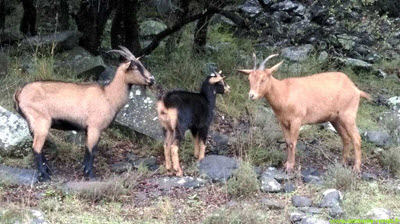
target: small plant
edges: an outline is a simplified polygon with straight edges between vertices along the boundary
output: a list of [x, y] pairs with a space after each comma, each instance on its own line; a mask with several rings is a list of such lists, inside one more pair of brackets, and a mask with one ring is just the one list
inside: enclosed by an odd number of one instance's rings
[[257, 175], [254, 170], [252, 166], [249, 162], [242, 162], [238, 170], [234, 173], [233, 177], [230, 178], [227, 183], [227, 191], [229, 196], [234, 197], [243, 197], [250, 196], [258, 192], [259, 192], [259, 183], [257, 177]]
[[400, 175], [400, 154], [399, 152], [400, 148], [398, 147], [396, 148], [390, 148], [387, 150], [383, 151], [382, 155], [380, 159], [383, 166], [393, 173], [395, 175], [399, 177]]
[[337, 164], [331, 165], [329, 166], [324, 178], [325, 179], [325, 183], [328, 187], [343, 190], [352, 190], [356, 188], [357, 186], [357, 177], [355, 173], [350, 169], [340, 164], [336, 163]]

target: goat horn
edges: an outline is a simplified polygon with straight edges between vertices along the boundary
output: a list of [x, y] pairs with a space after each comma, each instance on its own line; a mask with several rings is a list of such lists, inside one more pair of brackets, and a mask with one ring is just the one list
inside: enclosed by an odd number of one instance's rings
[[257, 58], [255, 52], [253, 52], [254, 66], [253, 70], [256, 70], [257, 62]]
[[127, 53], [130, 57], [131, 60], [136, 59], [136, 58], [131, 52], [129, 49], [123, 46], [119, 46], [120, 49]]
[[279, 55], [280, 54], [275, 54], [268, 56], [260, 65], [259, 70], [264, 70], [265, 69], [265, 65], [268, 60]]
[[132, 59], [131, 58], [130, 55], [129, 55], [125, 52], [121, 50], [110, 50], [106, 52], [109, 53], [119, 53], [120, 54], [128, 60]]

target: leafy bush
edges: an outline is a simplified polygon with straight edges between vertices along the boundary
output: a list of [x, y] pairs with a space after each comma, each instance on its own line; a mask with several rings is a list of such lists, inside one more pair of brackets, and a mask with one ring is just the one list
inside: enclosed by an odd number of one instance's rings
[[336, 163], [338, 164], [331, 165], [329, 166], [327, 171], [324, 177], [325, 183], [327, 187], [344, 190], [351, 190], [356, 188], [357, 186], [357, 176], [350, 168], [346, 167], [345, 168], [342, 164]]
[[400, 176], [400, 151], [399, 153], [400, 148], [398, 147], [396, 148], [390, 148], [382, 153], [382, 155], [380, 159], [383, 166], [384, 167], [391, 171], [394, 175], [399, 176]]
[[257, 175], [254, 170], [252, 166], [249, 162], [242, 162], [238, 170], [234, 173], [233, 177], [230, 178], [227, 183], [227, 191], [229, 196], [234, 197], [241, 197], [253, 195], [253, 194], [258, 192], [259, 190], [259, 183], [257, 177]]

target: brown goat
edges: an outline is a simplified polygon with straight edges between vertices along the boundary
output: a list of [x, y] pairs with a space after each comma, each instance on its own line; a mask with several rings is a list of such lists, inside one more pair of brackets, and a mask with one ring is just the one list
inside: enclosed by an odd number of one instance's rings
[[101, 132], [109, 126], [114, 119], [119, 110], [125, 105], [128, 99], [130, 90], [132, 85], [152, 85], [154, 82], [154, 78], [141, 63], [128, 49], [121, 47], [122, 50], [115, 50], [109, 51], [120, 53], [124, 58], [126, 62], [121, 63], [116, 72], [115, 76], [111, 82], [105, 86], [97, 84], [83, 84], [54, 81], [38, 81], [30, 83], [17, 90], [14, 96], [16, 110], [27, 120], [33, 139], [33, 150], [37, 167], [39, 171], [39, 176], [42, 181], [50, 180], [48, 170], [47, 162], [42, 152], [42, 148], [50, 128], [65, 130], [70, 130], [85, 131], [86, 135], [86, 151], [83, 163], [84, 167], [84, 174], [90, 178], [94, 178], [93, 169], [94, 154], [97, 149], [97, 144], [99, 140]]
[[271, 58], [278, 55], [272, 55], [262, 62], [259, 68], [256, 70], [256, 58], [254, 54], [255, 65], [253, 69], [247, 70], [237, 70], [240, 72], [249, 76], [250, 87], [249, 96], [250, 100], [255, 100], [264, 97], [272, 108], [281, 126], [287, 146], [287, 160], [284, 168], [289, 172], [293, 170], [295, 163], [295, 155], [296, 145], [300, 127], [306, 124], [313, 124], [325, 122], [331, 122], [339, 134], [342, 139], [343, 145], [343, 157], [342, 162], [346, 165], [350, 151], [350, 144], [352, 141], [355, 152], [355, 157], [354, 170], [360, 173], [361, 159], [361, 139], [356, 124], [356, 116], [359, 104], [360, 97], [371, 99], [368, 94], [358, 89], [350, 79], [345, 74], [338, 72], [334, 72], [322, 73], [304, 77], [277, 80], [272, 75], [283, 62], [283, 61], [268, 69], [265, 69], [265, 63]]

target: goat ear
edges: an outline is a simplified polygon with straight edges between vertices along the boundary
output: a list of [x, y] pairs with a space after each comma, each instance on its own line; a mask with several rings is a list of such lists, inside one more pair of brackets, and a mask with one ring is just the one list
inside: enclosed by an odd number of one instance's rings
[[280, 66], [284, 61], [282, 61], [280, 62], [269, 69], [270, 73], [271, 74], [275, 72]]
[[237, 70], [237, 71], [245, 75], [250, 75], [250, 73], [254, 70], [250, 69], [241, 69]]
[[216, 76], [218, 77], [213, 77], [209, 79], [209, 83], [212, 84], [214, 84], [220, 82], [223, 78], [220, 76]]

